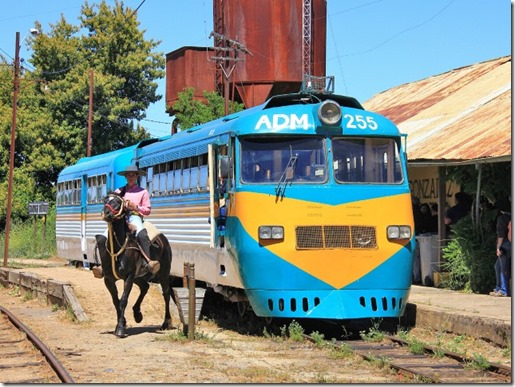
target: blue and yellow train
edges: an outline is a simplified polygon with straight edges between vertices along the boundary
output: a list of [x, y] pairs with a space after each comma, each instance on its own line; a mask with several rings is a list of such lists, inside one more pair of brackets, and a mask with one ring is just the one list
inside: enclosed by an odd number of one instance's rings
[[103, 232], [106, 226], [100, 218], [103, 196], [126, 183], [117, 173], [129, 164], [136, 164], [147, 172], [140, 182], [151, 193], [152, 213], [148, 218], [170, 241], [173, 253], [171, 275], [182, 278], [185, 262], [195, 263], [195, 277], [240, 306], [241, 312], [249, 304], [256, 315], [264, 317], [343, 319], [397, 317], [403, 314], [409, 296], [415, 240], [410, 190], [407, 175], [404, 137], [393, 123], [383, 116], [366, 110], [353, 98], [331, 94], [290, 94], [273, 97], [263, 104], [160, 139], [148, 140], [124, 149], [83, 159], [62, 171], [58, 181], [56, 235], [59, 255], [66, 259], [94, 263], [94, 235]]

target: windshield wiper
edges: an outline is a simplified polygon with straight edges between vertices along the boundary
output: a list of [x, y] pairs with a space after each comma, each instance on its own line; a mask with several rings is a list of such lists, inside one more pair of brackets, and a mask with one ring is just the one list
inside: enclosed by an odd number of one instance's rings
[[295, 169], [298, 158], [297, 153], [295, 156], [292, 154], [291, 145], [290, 150], [291, 155], [286, 167], [282, 174], [276, 187], [276, 196], [284, 197], [287, 182], [293, 179]]

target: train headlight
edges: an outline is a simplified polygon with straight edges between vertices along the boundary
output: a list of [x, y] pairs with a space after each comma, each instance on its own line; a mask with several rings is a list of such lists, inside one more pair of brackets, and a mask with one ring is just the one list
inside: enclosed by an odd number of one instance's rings
[[281, 226], [260, 226], [258, 230], [260, 239], [284, 239], [284, 228]]
[[388, 240], [389, 239], [410, 239], [411, 237], [411, 227], [409, 226], [402, 225], [400, 226], [388, 226], [387, 231]]
[[335, 126], [333, 125], [338, 125], [341, 119], [342, 115], [341, 109], [339, 105], [335, 102], [331, 100], [325, 100], [320, 106], [318, 110], [318, 116], [321, 121], [324, 125]]

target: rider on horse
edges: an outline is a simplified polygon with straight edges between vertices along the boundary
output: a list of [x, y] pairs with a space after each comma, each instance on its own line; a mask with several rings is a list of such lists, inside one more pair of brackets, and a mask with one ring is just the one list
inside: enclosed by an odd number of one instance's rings
[[[137, 185], [137, 180], [138, 176], [145, 175], [145, 171], [140, 170], [134, 165], [130, 165], [123, 171], [118, 172], [118, 174], [126, 177], [127, 183], [124, 187], [118, 188], [115, 192], [124, 198], [126, 207], [129, 209], [130, 213], [128, 217], [128, 221], [136, 230], [136, 235], [138, 242], [145, 257], [144, 261], [144, 265], [148, 265], [148, 271], [155, 275], [159, 270], [159, 262], [152, 260], [150, 253], [150, 247], [151, 243], [147, 231], [143, 225], [143, 217], [150, 215], [151, 209], [149, 191]], [[102, 268], [100, 266], [92, 269], [96, 278], [103, 278]], [[107, 239], [107, 229], [103, 234]]]

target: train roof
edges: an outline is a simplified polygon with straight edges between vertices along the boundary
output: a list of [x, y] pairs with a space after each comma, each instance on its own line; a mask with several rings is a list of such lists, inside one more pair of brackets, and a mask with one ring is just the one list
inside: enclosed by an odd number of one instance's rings
[[360, 104], [358, 100], [352, 97], [344, 96], [335, 94], [319, 93], [290, 93], [292, 94], [278, 95], [272, 97], [264, 103], [264, 109], [301, 104], [303, 105], [313, 103], [319, 103], [328, 100], [332, 100], [338, 103], [342, 107], [346, 107], [364, 110], [364, 107]]
[[[316, 128], [318, 124], [317, 109], [309, 110], [309, 106], [315, 106], [327, 100], [332, 100], [336, 102], [346, 111], [360, 111], [364, 114], [374, 116], [377, 121], [381, 120], [388, 121], [387, 125], [382, 126], [387, 129], [382, 134], [379, 130], [373, 135], [398, 135], [398, 130], [388, 119], [371, 112], [364, 113], [365, 109], [355, 98], [335, 94], [297, 93], [273, 96], [262, 104], [179, 132], [175, 134], [165, 141], [149, 145], [138, 152], [138, 159], [140, 167], [144, 167], [155, 164], [206, 153], [210, 143], [226, 143], [227, 137], [233, 135], [244, 135], [256, 133], [256, 125], [262, 116], [305, 114], [307, 111], [310, 115], [309, 122], [310, 128], [301, 133], [306, 134], [317, 134]], [[267, 131], [271, 134], [284, 133], [272, 127]], [[302, 106], [308, 108], [301, 111]]]
[[74, 164], [63, 169], [59, 174], [58, 181], [66, 180], [76, 178], [89, 171], [94, 171], [97, 173], [114, 170], [115, 164], [123, 164], [122, 168], [131, 163], [132, 160], [135, 155], [135, 150], [146, 146], [150, 144], [164, 140], [171, 136], [166, 136], [158, 139], [147, 139], [128, 147], [93, 156], [81, 158]]

